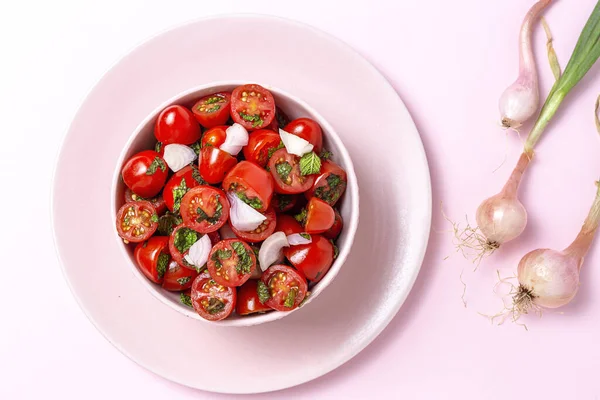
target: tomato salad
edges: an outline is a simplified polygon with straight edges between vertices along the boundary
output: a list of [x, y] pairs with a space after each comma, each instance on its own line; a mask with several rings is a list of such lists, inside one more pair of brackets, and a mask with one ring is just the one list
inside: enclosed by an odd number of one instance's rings
[[232, 92], [221, 92], [202, 97], [191, 108], [175, 104], [162, 110], [155, 124], [154, 133], [157, 140], [156, 146], [131, 156], [122, 166], [122, 180], [125, 186], [124, 204], [116, 215], [117, 232], [126, 244], [132, 244], [137, 267], [148, 279], [166, 290], [180, 292], [181, 303], [194, 308], [203, 319], [214, 321], [225, 319], [233, 313], [243, 316], [275, 310], [290, 311], [302, 305], [310, 293], [308, 288], [325, 277], [337, 255], [336, 241], [343, 228], [343, 220], [336, 207], [346, 188], [347, 176], [343, 168], [332, 160], [332, 154], [323, 148], [323, 132], [318, 123], [310, 118], [300, 118], [290, 121], [267, 89], [253, 83], [235, 88]]

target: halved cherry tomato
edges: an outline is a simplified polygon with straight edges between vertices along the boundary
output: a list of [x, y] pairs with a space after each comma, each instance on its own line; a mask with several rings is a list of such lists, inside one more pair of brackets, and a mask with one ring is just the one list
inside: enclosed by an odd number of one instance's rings
[[228, 192], [232, 191], [236, 193], [238, 197], [246, 203], [260, 212], [266, 211], [269, 207], [273, 193], [273, 180], [270, 174], [256, 164], [248, 161], [241, 161], [229, 172], [223, 181], [223, 189]]
[[147, 150], [133, 155], [124, 165], [122, 169], [122, 174], [123, 180], [127, 187], [140, 196], [144, 198], [151, 198], [159, 194], [165, 183], [168, 175], [168, 168], [166, 163], [159, 154], [151, 150]]
[[323, 144], [323, 138], [322, 129], [316, 121], [308, 118], [298, 118], [286, 125], [284, 129], [286, 132], [291, 133], [306, 140], [314, 146], [314, 150], [318, 155], [322, 150]]
[[199, 140], [201, 136], [201, 129], [192, 112], [183, 106], [177, 105], [173, 105], [164, 109], [159, 115], [156, 122], [154, 132], [157, 140], [165, 145], [176, 143], [178, 144], [189, 145]]
[[311, 235], [312, 241], [311, 243], [304, 245], [291, 246], [288, 248], [284, 248], [284, 255], [297, 270], [301, 271], [308, 280], [315, 282], [320, 281], [332, 265], [334, 257], [334, 248], [331, 241], [320, 235]]
[[141, 272], [150, 280], [155, 283], [161, 284], [171, 260], [168, 248], [169, 241], [169, 237], [163, 236], [154, 236], [143, 242], [137, 244], [134, 251], [134, 257]]
[[162, 195], [164, 199], [167, 208], [172, 212], [178, 213], [179, 212], [181, 200], [188, 190], [197, 186], [205, 183], [201, 177], [198, 170], [195, 166], [186, 166], [177, 172], [169, 179], [164, 187]]
[[205, 235], [183, 223], [175, 227], [169, 238], [169, 249], [171, 256], [179, 265], [188, 269], [196, 270], [197, 268], [186, 261], [185, 257], [188, 253], [192, 245], [202, 238]]
[[289, 215], [285, 214], [281, 214], [277, 216], [277, 222], [275, 231], [279, 231], [284, 232], [286, 236], [296, 233], [300, 233], [304, 232], [304, 228], [300, 224], [295, 218]]
[[191, 293], [191, 300], [193, 307], [198, 314], [203, 318], [210, 321], [218, 321], [227, 318], [233, 311], [235, 307], [237, 295], [235, 288], [223, 286], [217, 283], [206, 272], [197, 276], [193, 283]]
[[272, 310], [271, 308], [261, 303], [259, 299], [257, 290], [258, 280], [249, 280], [240, 287], [238, 289], [237, 294], [236, 313], [239, 315], [248, 315], [254, 313], [261, 313]]
[[124, 198], [125, 196], [125, 202], [127, 203], [135, 201], [142, 201], [146, 200], [152, 203], [158, 215], [162, 215], [167, 209], [165, 201], [162, 194], [159, 195], [150, 199], [146, 199], [134, 193], [128, 188], [126, 188]]
[[198, 274], [198, 272], [194, 270], [180, 266], [174, 259], [169, 264], [165, 274], [162, 284], [163, 289], [171, 291], [182, 291], [190, 288], [194, 280]]
[[249, 279], [256, 267], [257, 263], [255, 255], [251, 247], [246, 243], [238, 239], [226, 239], [216, 244], [211, 251], [207, 265], [209, 274], [216, 282], [224, 286], [232, 287], [241, 286]]
[[334, 209], [335, 216], [335, 220], [334, 223], [331, 228], [330, 228], [322, 234], [324, 236], [329, 239], [333, 240], [337, 239], [343, 228], [343, 221], [341, 215], [337, 209]]
[[287, 152], [285, 148], [276, 151], [270, 159], [269, 164], [270, 173], [274, 179], [276, 192], [282, 194], [295, 194], [304, 192], [312, 187], [315, 178], [314, 174], [305, 176], [301, 175], [299, 164], [300, 158]]
[[306, 295], [307, 289], [307, 284], [306, 280], [299, 272], [288, 266], [284, 265], [273, 265], [266, 270], [261, 280], [268, 290], [269, 299], [264, 303], [273, 309], [281, 311], [289, 311], [295, 309], [302, 302]]
[[208, 146], [201, 149], [199, 164], [199, 168], [200, 174], [205, 181], [210, 184], [217, 184], [223, 181], [225, 176], [237, 163], [237, 159], [228, 153], [216, 147]]
[[232, 92], [231, 109], [231, 116], [234, 122], [238, 123], [248, 130], [261, 129], [269, 125], [273, 120], [275, 116], [275, 102], [271, 93], [266, 89], [259, 85], [253, 84], [249, 84], [238, 87]]
[[340, 166], [329, 160], [323, 162], [319, 175], [316, 178], [313, 185], [305, 194], [306, 198], [309, 199], [313, 196], [325, 201], [332, 206], [335, 205], [346, 189], [347, 183], [347, 174]]
[[155, 209], [149, 201], [134, 201], [123, 205], [118, 211], [116, 220], [118, 235], [126, 241], [133, 243], [143, 242], [152, 236], [157, 229], [158, 225], [158, 216]]
[[180, 211], [182, 219], [187, 226], [196, 230], [202, 233], [207, 233], [214, 232], [224, 225], [229, 216], [230, 206], [225, 194], [222, 190], [209, 186], [201, 185], [190, 189], [184, 196], [181, 202]]
[[225, 141], [227, 135], [225, 130], [229, 127], [225, 125], [219, 125], [221, 126], [216, 126], [210, 129], [203, 134], [201, 142], [202, 143], [202, 147], [211, 146], [219, 148]]
[[298, 200], [299, 195], [293, 195], [279, 194], [275, 193], [271, 201], [272, 208], [279, 212], [285, 212], [293, 209], [296, 204]]
[[275, 151], [283, 146], [281, 139], [279, 134], [267, 129], [262, 129], [251, 133], [249, 136], [249, 140], [247, 145], [243, 147], [243, 153], [246, 160], [253, 162], [264, 168], [267, 164], [271, 156]]
[[205, 128], [212, 128], [216, 126], [225, 124], [228, 120], [230, 116], [230, 110], [231, 94], [227, 92], [220, 92], [201, 98], [192, 108], [193, 113], [197, 121]]
[[332, 207], [327, 203], [313, 196], [309, 201], [304, 212], [300, 215], [305, 216], [303, 223], [305, 232], [312, 234], [322, 233], [330, 229], [334, 225], [335, 219], [335, 213]]
[[240, 231], [235, 228], [229, 220], [230, 227], [237, 237], [248, 242], [255, 243], [260, 242], [264, 240], [272, 234], [275, 230], [276, 225], [277, 221], [275, 212], [272, 208], [263, 213], [263, 214], [267, 219], [258, 227], [254, 230], [249, 232]]

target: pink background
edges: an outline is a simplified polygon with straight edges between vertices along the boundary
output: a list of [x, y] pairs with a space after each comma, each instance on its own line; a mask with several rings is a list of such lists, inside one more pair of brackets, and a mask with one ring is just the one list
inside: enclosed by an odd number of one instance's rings
[[[497, 99], [504, 88], [515, 78], [517, 70], [516, 37], [521, 19], [531, 2], [512, 0], [350, 2], [321, 11], [324, 1], [283, 2], [257, 0], [249, 3], [176, 1], [167, 6], [157, 1], [58, 2], [21, 2], [9, 10], [0, 9], [0, 47], [9, 50], [0, 68], [0, 106], [7, 112], [1, 132], [0, 177], [6, 184], [1, 201], [5, 224], [13, 229], [1, 231], [5, 282], [0, 297], [4, 322], [0, 335], [0, 399], [29, 398], [59, 394], [66, 398], [220, 398], [233, 398], [184, 388], [151, 374], [124, 357], [97, 333], [77, 306], [61, 276], [51, 240], [48, 204], [52, 166], [60, 140], [80, 101], [102, 73], [134, 45], [169, 26], [201, 16], [225, 12], [258, 12], [299, 19], [335, 35], [356, 48], [390, 80], [412, 113], [423, 138], [431, 168], [435, 208], [430, 247], [421, 273], [403, 309], [376, 341], [347, 364], [318, 380], [284, 391], [250, 398], [364, 398], [383, 397], [420, 398], [562, 398], [593, 399], [599, 394], [600, 348], [596, 343], [600, 329], [600, 298], [592, 288], [600, 283], [597, 252], [593, 249], [583, 269], [580, 294], [562, 313], [546, 313], [541, 320], [528, 318], [529, 332], [508, 323], [501, 327], [493, 326], [476, 312], [494, 313], [501, 304], [491, 291], [497, 269], [511, 275], [524, 252], [539, 247], [563, 248], [574, 238], [596, 191], [592, 183], [600, 175], [600, 142], [593, 123], [593, 106], [600, 89], [600, 77], [596, 67], [567, 100], [539, 146], [536, 160], [526, 177], [520, 197], [529, 210], [530, 224], [522, 238], [482, 264], [477, 273], [471, 273], [471, 265], [454, 252], [447, 224], [439, 211], [440, 201], [451, 219], [472, 215], [481, 200], [499, 190], [520, 152], [520, 139], [498, 128]], [[591, 0], [558, 1], [547, 13], [560, 63], [565, 66], [579, 33], [595, 2]], [[553, 79], [545, 59], [544, 37], [539, 29], [535, 38], [544, 95]], [[468, 286], [466, 310], [462, 305], [459, 274], [464, 267]], [[20, 210], [36, 210], [27, 216]], [[507, 156], [505, 165], [493, 172]]]

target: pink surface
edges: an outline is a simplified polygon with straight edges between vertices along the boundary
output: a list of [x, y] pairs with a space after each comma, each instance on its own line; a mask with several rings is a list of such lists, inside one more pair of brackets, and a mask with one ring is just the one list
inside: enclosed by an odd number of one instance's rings
[[[495, 328], [476, 313], [496, 311], [498, 303], [491, 293], [496, 267], [508, 274], [514, 271], [521, 256], [535, 247], [563, 248], [575, 236], [594, 194], [593, 182], [600, 173], [600, 145], [592, 120], [593, 103], [600, 89], [600, 77], [597, 65], [568, 100], [538, 147], [537, 157], [525, 180], [521, 198], [529, 211], [530, 223], [522, 239], [484, 263], [476, 274], [466, 272], [468, 309], [464, 309], [460, 298], [462, 287], [457, 274], [469, 265], [453, 252], [445, 220], [435, 211], [429, 251], [412, 293], [394, 320], [370, 346], [343, 366], [315, 381], [281, 392], [247, 397], [254, 399], [307, 398], [505, 399], [509, 398], [590, 399], [600, 396], [599, 369], [600, 297], [594, 289], [600, 284], [599, 251], [593, 249], [583, 268], [581, 290], [572, 305], [564, 309], [564, 314], [548, 313], [540, 320], [528, 320], [529, 332], [510, 324]], [[521, 0], [491, 1], [421, 2], [409, 1], [351, 4], [335, 11], [313, 12], [323, 1], [306, 1], [302, 9], [278, 2], [259, 1], [250, 5], [222, 2], [210, 12], [247, 11], [274, 13], [306, 21], [347, 41], [381, 70], [402, 96], [418, 126], [428, 154], [436, 206], [443, 200], [446, 213], [455, 220], [473, 212], [481, 200], [500, 188], [517, 158], [520, 143], [512, 133], [508, 139], [498, 125], [497, 101], [502, 90], [514, 80], [517, 69], [516, 33], [529, 3]], [[45, 289], [48, 305], [42, 309], [38, 300], [24, 298], [21, 288], [6, 287], [1, 295], [5, 306], [14, 298], [38, 313], [23, 312], [23, 307], [2, 308], [15, 329], [0, 330], [0, 398], [35, 398], [52, 393], [68, 398], [145, 398], [225, 399], [238, 397], [200, 392], [166, 381], [131, 363], [101, 337], [78, 309], [57, 270], [47, 228], [42, 231], [49, 244], [40, 248], [39, 279], [32, 283], [32, 294]], [[82, 25], [56, 23], [49, 16], [56, 7], [48, 5], [33, 22], [46, 29], [25, 25], [18, 33], [37, 32], [26, 44], [36, 47], [38, 54], [20, 57], [25, 61], [5, 76], [23, 79], [6, 85], [19, 104], [29, 103], [43, 117], [31, 124], [40, 139], [39, 157], [51, 166], [50, 148], [56, 150], [60, 133], [48, 131], [49, 122], [63, 129], [88, 88], [118, 55], [160, 28], [206, 13], [206, 5], [190, 1], [178, 10], [165, 8], [157, 2], [133, 2], [108, 4], [106, 9], [74, 10]], [[547, 14], [559, 59], [564, 67], [594, 0], [564, 1], [556, 1]], [[547, 92], [553, 79], [546, 63], [541, 63], [542, 94]], [[544, 60], [544, 38], [539, 29], [535, 36], [537, 58]], [[3, 168], [1, 177], [16, 186], [22, 179]], [[25, 234], [18, 215], [7, 215], [18, 233]], [[26, 196], [21, 200], [25, 206], [41, 206], [38, 197]], [[7, 269], [8, 279], [18, 279], [22, 269]], [[37, 98], [30, 98], [30, 93], [40, 87], [48, 89]], [[13, 158], [0, 147], [2, 165]], [[22, 263], [21, 253], [9, 254], [9, 261]], [[36, 57], [47, 57], [45, 68], [39, 70]], [[57, 97], [68, 111], [51, 107]], [[48, 291], [40, 282], [53, 282], [56, 289]], [[51, 30], [66, 25], [64, 37]], [[493, 174], [506, 153], [508, 162]], [[10, 238], [10, 248], [25, 249]], [[15, 111], [15, 116], [29, 116], [23, 111]], [[47, 181], [50, 173], [37, 171]], [[16, 144], [28, 144], [24, 135]], [[62, 38], [70, 47], [59, 47]]]

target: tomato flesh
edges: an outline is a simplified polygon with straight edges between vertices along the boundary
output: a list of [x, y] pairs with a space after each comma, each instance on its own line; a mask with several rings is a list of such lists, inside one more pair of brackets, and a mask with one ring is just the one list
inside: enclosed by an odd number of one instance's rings
[[271, 235], [275, 230], [277, 222], [276, 214], [271, 208], [263, 214], [267, 219], [253, 231], [239, 231], [231, 224], [231, 220], [229, 223], [232, 230], [236, 236], [243, 240], [251, 243], [255, 243], [263, 241]]
[[274, 153], [269, 162], [269, 168], [275, 184], [275, 192], [282, 194], [296, 194], [304, 192], [310, 188], [313, 184], [315, 179], [314, 175], [309, 175], [305, 176], [301, 175], [299, 163], [300, 157], [288, 153], [284, 147]]
[[337, 239], [337, 238], [340, 234], [343, 228], [343, 221], [341, 216], [338, 210], [334, 208], [335, 217], [334, 224], [326, 231], [322, 234], [327, 238], [333, 240]]
[[336, 204], [345, 191], [347, 184], [347, 174], [340, 166], [329, 160], [325, 160], [322, 164], [321, 170], [319, 174], [316, 178], [312, 187], [307, 191], [305, 193], [306, 198], [309, 199], [313, 197], [316, 197], [326, 202], [332, 206]]
[[180, 210], [183, 221], [187, 226], [201, 233], [206, 233], [215, 232], [224, 225], [229, 216], [230, 206], [225, 193], [221, 190], [210, 186], [200, 185], [189, 190], [183, 197], [181, 203]]
[[325, 275], [333, 263], [334, 257], [334, 248], [331, 241], [320, 235], [311, 235], [312, 241], [310, 244], [293, 246], [284, 249], [284, 255], [295, 268], [303, 273], [308, 280], [315, 282], [319, 282]]
[[154, 236], [143, 242], [138, 243], [134, 251], [134, 257], [141, 272], [150, 280], [155, 283], [162, 284], [166, 272], [171, 259], [168, 248], [169, 238], [164, 236]]
[[332, 207], [327, 203], [322, 200], [314, 197], [310, 199], [306, 208], [306, 216], [304, 222], [305, 231], [311, 234], [322, 233], [330, 229], [334, 225], [335, 219], [335, 213]]
[[137, 201], [141, 201], [146, 200], [152, 203], [158, 215], [162, 215], [167, 209], [167, 205], [161, 193], [159, 195], [150, 199], [146, 199], [134, 193], [131, 189], [127, 188], [124, 195], [126, 203]]
[[246, 243], [238, 239], [226, 239], [216, 244], [211, 251], [207, 264], [209, 274], [218, 284], [229, 287], [235, 287], [240, 286], [246, 282], [251, 276], [256, 267], [257, 263], [255, 255], [251, 247]]
[[197, 121], [205, 128], [212, 128], [216, 126], [225, 124], [228, 120], [230, 116], [230, 112], [231, 94], [227, 92], [221, 92], [202, 97], [192, 108], [193, 114]]
[[193, 307], [198, 314], [203, 318], [210, 321], [218, 321], [227, 318], [233, 311], [235, 307], [237, 296], [236, 289], [218, 284], [206, 273], [197, 276], [192, 285], [190, 296]]
[[220, 126], [216, 126], [206, 131], [202, 137], [201, 144], [202, 142], [202, 147], [211, 146], [215, 147], [219, 147], [225, 142], [227, 134], [226, 135], [226, 130], [229, 126], [222, 125]]
[[300, 303], [304, 300], [307, 290], [307, 283], [305, 278], [297, 271], [290, 267], [285, 265], [273, 265], [266, 270], [261, 279], [269, 290], [270, 298], [265, 303], [268, 307], [281, 311], [290, 311], [298, 307]]
[[263, 129], [255, 131], [250, 134], [248, 144], [243, 149], [243, 153], [246, 160], [253, 162], [264, 168], [267, 164], [271, 156], [277, 149], [282, 147], [283, 145], [279, 134], [267, 129]]
[[240, 287], [239, 286], [237, 294], [236, 313], [239, 315], [247, 315], [255, 313], [262, 313], [272, 310], [267, 305], [260, 302], [257, 290], [258, 282], [257, 280], [249, 280]]
[[162, 288], [169, 291], [182, 291], [191, 288], [194, 280], [198, 275], [197, 271], [187, 268], [185, 268], [180, 265], [175, 260], [171, 260], [164, 275], [164, 279], [162, 283]]
[[274, 189], [273, 179], [269, 173], [256, 164], [248, 161], [241, 161], [229, 172], [223, 181], [223, 189], [229, 192], [235, 192], [239, 198], [260, 212], [264, 212], [269, 208]]
[[143, 242], [152, 236], [158, 227], [158, 216], [155, 209], [149, 201], [134, 201], [123, 205], [119, 210], [117, 214], [117, 228], [119, 236], [127, 242], [136, 243]]
[[269, 125], [273, 120], [275, 116], [275, 102], [271, 93], [260, 85], [252, 84], [241, 86], [235, 89], [232, 94], [231, 107], [231, 116], [234, 122], [238, 123], [248, 130], [261, 129]]

